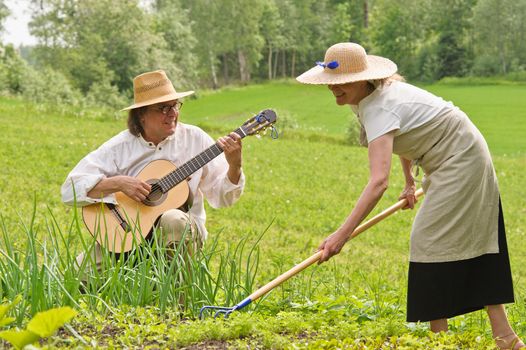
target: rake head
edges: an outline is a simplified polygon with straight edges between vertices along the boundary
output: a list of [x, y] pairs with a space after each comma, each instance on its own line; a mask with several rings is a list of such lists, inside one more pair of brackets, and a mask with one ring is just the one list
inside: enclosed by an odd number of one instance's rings
[[224, 318], [228, 318], [228, 317], [231, 313], [237, 309], [237, 306], [230, 307], [210, 306], [204, 306], [200, 309], [199, 318], [199, 319], [203, 319], [205, 314], [205, 312], [209, 311], [214, 314], [214, 318], [216, 318], [220, 315], [222, 314]]
[[199, 318], [199, 319], [203, 319], [203, 314], [204, 316], [205, 311], [210, 310], [212, 314], [213, 312], [214, 314], [214, 318], [218, 318], [217, 317], [222, 314], [224, 318], [228, 318], [231, 313], [237, 310], [239, 310], [250, 304], [252, 302], [252, 298], [249, 296], [238, 304], [232, 307], [210, 306], [204, 306], [200, 309]]

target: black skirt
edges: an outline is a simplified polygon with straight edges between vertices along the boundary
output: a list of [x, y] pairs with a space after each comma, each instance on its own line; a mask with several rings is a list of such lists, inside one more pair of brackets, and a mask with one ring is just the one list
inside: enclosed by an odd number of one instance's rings
[[448, 318], [482, 309], [487, 305], [514, 303], [513, 287], [506, 238], [502, 207], [499, 200], [499, 217], [498, 232], [499, 254], [486, 254], [475, 258], [458, 261], [435, 263], [426, 263], [410, 262], [409, 267], [407, 305], [407, 322], [427, 321]]

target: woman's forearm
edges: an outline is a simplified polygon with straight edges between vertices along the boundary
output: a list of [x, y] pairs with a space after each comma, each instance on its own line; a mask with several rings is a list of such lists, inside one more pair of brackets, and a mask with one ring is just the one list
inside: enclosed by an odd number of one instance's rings
[[388, 133], [371, 142], [368, 148], [369, 157], [370, 177], [369, 181], [362, 193], [351, 213], [340, 228], [346, 235], [350, 236], [354, 230], [367, 216], [374, 208], [384, 193], [387, 189], [391, 164], [392, 146], [394, 137], [393, 133]]
[[405, 178], [406, 184], [414, 184], [414, 180], [411, 169], [411, 160], [409, 160], [400, 156], [400, 160], [403, 172]]
[[349, 237], [358, 225], [369, 215], [383, 195], [387, 188], [387, 182], [377, 181], [370, 181], [364, 189], [351, 213], [344, 222], [340, 229], [344, 231]]

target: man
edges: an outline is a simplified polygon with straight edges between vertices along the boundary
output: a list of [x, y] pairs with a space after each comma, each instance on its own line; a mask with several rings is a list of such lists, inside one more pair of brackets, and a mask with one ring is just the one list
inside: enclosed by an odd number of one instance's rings
[[[70, 173], [61, 188], [63, 202], [70, 205], [84, 206], [100, 202], [116, 204], [115, 193], [121, 192], [138, 203], [145, 200], [151, 189], [151, 185], [135, 177], [151, 161], [162, 159], [171, 161], [178, 167], [212, 145], [214, 141], [200, 128], [179, 122], [180, 110], [182, 106], [181, 98], [193, 94], [195, 91], [177, 92], [164, 72], [160, 70], [142, 74], [134, 78], [134, 104], [122, 110], [128, 110], [128, 129], [121, 132], [82, 159]], [[242, 148], [240, 136], [235, 133], [217, 139], [217, 143], [224, 152], [193, 173], [188, 179], [189, 189], [193, 202], [189, 210], [171, 209], [164, 212], [158, 222], [165, 243], [171, 245], [180, 241], [184, 231], [190, 226], [194, 246], [198, 245], [208, 237], [205, 226], [206, 214], [204, 208], [204, 197], [212, 207], [230, 206], [238, 200], [244, 188], [245, 179], [242, 169]], [[97, 243], [93, 254], [98, 267], [102, 259], [101, 248]], [[80, 266], [85, 257], [83, 253], [76, 258]]]

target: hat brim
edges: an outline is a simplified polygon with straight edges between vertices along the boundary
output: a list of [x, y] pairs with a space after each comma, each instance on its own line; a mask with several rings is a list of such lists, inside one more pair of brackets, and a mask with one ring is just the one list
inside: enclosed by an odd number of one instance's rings
[[319, 66], [314, 67], [297, 77], [296, 80], [305, 84], [331, 85], [335, 85], [367, 80], [372, 80], [383, 79], [391, 76], [397, 72], [397, 67], [395, 63], [388, 59], [383, 57], [371, 55], [367, 55], [368, 67], [366, 70], [356, 73], [340, 73], [330, 69]]
[[194, 91], [186, 91], [184, 92], [174, 93], [166, 95], [153, 99], [134, 104], [128, 107], [122, 109], [121, 111], [124, 111], [142, 107], [159, 103], [178, 99], [191, 95], [195, 93]]

